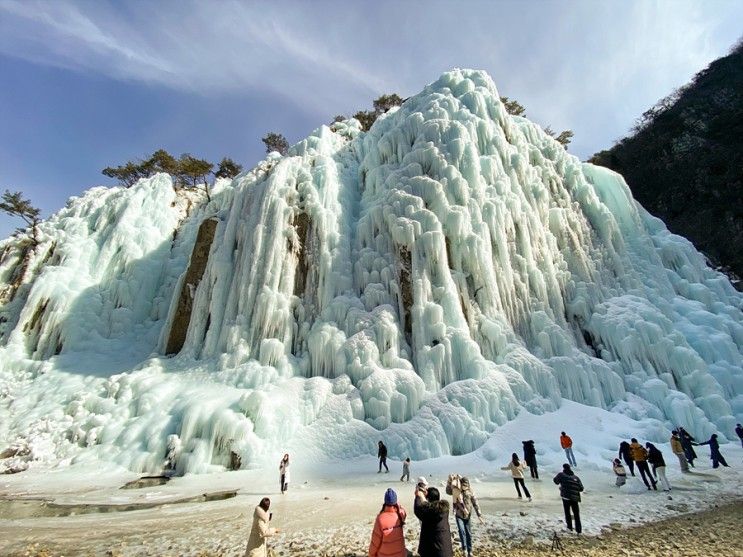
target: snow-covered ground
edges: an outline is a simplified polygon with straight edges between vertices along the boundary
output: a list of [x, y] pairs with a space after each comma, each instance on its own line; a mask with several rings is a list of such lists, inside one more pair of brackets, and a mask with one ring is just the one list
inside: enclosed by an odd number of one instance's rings
[[[720, 447], [732, 467], [712, 470], [706, 447], [698, 447], [697, 467], [689, 474], [682, 474], [668, 444], [663, 442], [668, 433], [654, 421], [640, 422], [596, 408], [565, 401], [558, 411], [540, 416], [524, 413], [502, 427], [478, 450], [467, 455], [412, 462], [411, 483], [400, 483], [401, 461], [389, 460], [390, 473], [377, 474], [377, 460], [372, 456], [344, 461], [327, 459], [293, 460], [291, 489], [283, 496], [278, 493], [278, 458], [273, 468], [179, 477], [162, 486], [120, 491], [120, 486], [138, 476], [122, 469], [74, 466], [42, 471], [37, 469], [0, 479], [0, 491], [4, 498], [47, 499], [61, 505], [127, 505], [163, 503], [207, 493], [238, 489], [236, 498], [198, 503], [177, 503], [149, 509], [58, 517], [48, 516], [54, 509], [0, 502], [0, 548], [13, 552], [34, 543], [51, 547], [69, 545], [102, 554], [112, 548], [124, 555], [159, 554], [239, 553], [247, 535], [254, 505], [264, 496], [272, 497], [273, 524], [283, 531], [270, 544], [284, 554], [318, 555], [331, 548], [338, 553], [362, 553], [368, 541], [372, 521], [389, 486], [397, 490], [402, 504], [412, 512], [413, 489], [418, 475], [443, 489], [447, 475], [454, 472], [469, 476], [485, 516], [485, 526], [475, 525], [476, 544], [521, 542], [530, 535], [539, 542], [564, 529], [557, 488], [551, 480], [565, 460], [557, 438], [563, 429], [573, 437], [577, 471], [586, 488], [581, 506], [585, 534], [599, 534], [603, 526], [646, 522], [679, 513], [697, 510], [743, 496], [743, 448], [731, 442]], [[656, 443], [665, 455], [672, 492], [648, 492], [638, 477], [617, 489], [610, 466], [620, 440], [633, 436]], [[526, 480], [534, 500], [530, 503], [518, 501], [509, 473], [500, 470], [514, 451], [521, 454], [521, 440], [534, 439], [538, 452], [540, 481]], [[415, 549], [418, 530], [417, 519], [408, 520], [408, 548]]]

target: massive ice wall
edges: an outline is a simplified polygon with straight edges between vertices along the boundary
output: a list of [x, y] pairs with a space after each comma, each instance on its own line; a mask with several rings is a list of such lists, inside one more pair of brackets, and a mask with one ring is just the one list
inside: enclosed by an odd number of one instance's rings
[[355, 119], [321, 128], [281, 157], [275, 154], [231, 182], [217, 182], [210, 202], [198, 192], [174, 192], [170, 178], [161, 174], [130, 189], [94, 189], [42, 224], [42, 243], [33, 250], [17, 238], [0, 243], [3, 306], [0, 315], [0, 441], [44, 460], [107, 458], [135, 470], [155, 471], [164, 466], [182, 472], [204, 472], [234, 465], [238, 454], [244, 464], [257, 464], [271, 451], [290, 446], [302, 450], [320, 444], [333, 456], [371, 453], [378, 437], [386, 438], [393, 453], [421, 458], [474, 451], [496, 428], [525, 408], [535, 413], [554, 410], [564, 398], [658, 421], [659, 428], [681, 423], [703, 436], [716, 430], [726, 436], [743, 416], [743, 297], [685, 240], [672, 234], [634, 202], [621, 176], [581, 162], [534, 124], [507, 113], [490, 78], [483, 71], [451, 71], [363, 132]]

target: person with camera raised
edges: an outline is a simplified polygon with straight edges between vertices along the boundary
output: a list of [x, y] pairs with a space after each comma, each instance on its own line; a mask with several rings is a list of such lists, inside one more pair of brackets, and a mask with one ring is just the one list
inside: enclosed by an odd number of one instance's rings
[[415, 490], [414, 513], [421, 522], [421, 528], [418, 552], [421, 557], [453, 557], [452, 539], [449, 524], [449, 514], [450, 506], [448, 501], [440, 499], [439, 489], [432, 487], [427, 487], [423, 482], [419, 482]]

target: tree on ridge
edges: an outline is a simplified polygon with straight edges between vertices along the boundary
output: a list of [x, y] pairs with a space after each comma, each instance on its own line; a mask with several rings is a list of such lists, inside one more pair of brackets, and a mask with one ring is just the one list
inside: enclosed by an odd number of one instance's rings
[[262, 140], [266, 147], [266, 152], [269, 153], [276, 151], [282, 155], [286, 155], [289, 145], [285, 137], [281, 134], [273, 132], [269, 132]]
[[[22, 192], [10, 192], [7, 188], [5, 192], [2, 196], [2, 202], [0, 202], [0, 210], [12, 216], [21, 218], [27, 225], [31, 227], [31, 237], [34, 248], [39, 244], [38, 237], [38, 225], [40, 221], [40, 210], [32, 205], [31, 201], [22, 197]], [[19, 228], [18, 231], [21, 232], [25, 230]]]

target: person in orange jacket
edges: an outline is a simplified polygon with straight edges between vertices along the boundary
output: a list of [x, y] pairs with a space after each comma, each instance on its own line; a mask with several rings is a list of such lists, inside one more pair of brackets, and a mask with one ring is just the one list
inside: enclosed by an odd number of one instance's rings
[[647, 461], [648, 457], [648, 451], [638, 443], [637, 438], [631, 438], [630, 449], [631, 455], [640, 474], [642, 479], [648, 490], [657, 490], [657, 483], [651, 474]]
[[404, 529], [406, 517], [406, 510], [397, 503], [397, 495], [393, 489], [386, 489], [383, 506], [376, 518], [368, 551], [368, 557], [407, 557], [408, 553], [405, 546]]
[[560, 440], [561, 446], [564, 450], [569, 464], [572, 466], [577, 466], [573, 452], [572, 447], [573, 442], [570, 436], [569, 436], [563, 431], [561, 433]]

